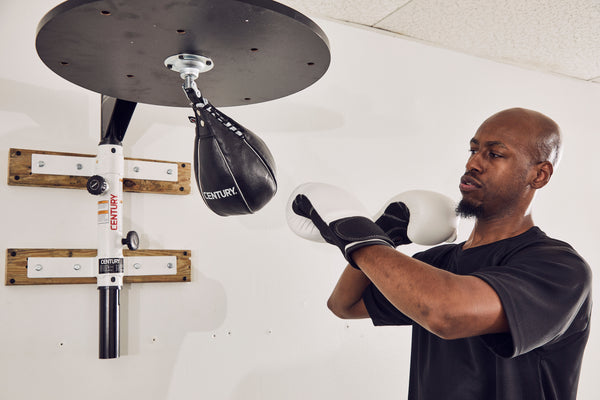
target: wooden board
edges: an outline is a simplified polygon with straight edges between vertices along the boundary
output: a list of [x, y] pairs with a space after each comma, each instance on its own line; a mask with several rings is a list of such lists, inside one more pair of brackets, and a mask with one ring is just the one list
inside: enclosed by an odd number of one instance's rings
[[[12, 148], [9, 151], [8, 185], [21, 186], [29, 186], [59, 188], [81, 189], [86, 190], [87, 181], [89, 177], [81, 176], [55, 175], [33, 174], [31, 164], [32, 154], [41, 154], [95, 158], [95, 155], [32, 150]], [[143, 179], [124, 179], [123, 184], [123, 192], [129, 192], [175, 194], [181, 195], [189, 194], [191, 190], [190, 183], [192, 165], [187, 162], [177, 162], [178, 168], [178, 181], [176, 182], [145, 180]], [[167, 163], [176, 163], [174, 162], [133, 158], [124, 158], [128, 160], [149, 161]]]
[[[28, 257], [96, 257], [97, 253], [97, 249], [7, 249], [6, 258], [6, 263], [5, 286], [26, 285], [65, 284], [95, 284], [97, 278], [27, 278], [27, 265]], [[191, 282], [191, 250], [142, 250], [132, 251], [125, 248], [124, 253], [124, 257], [139, 256], [177, 256], [177, 274], [173, 275], [129, 276], [124, 276], [124, 283], [159, 282]]]

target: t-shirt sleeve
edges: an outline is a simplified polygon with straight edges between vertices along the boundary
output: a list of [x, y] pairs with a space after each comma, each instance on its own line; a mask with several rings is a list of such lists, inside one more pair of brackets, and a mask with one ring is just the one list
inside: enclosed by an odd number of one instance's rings
[[591, 290], [591, 272], [589, 266], [570, 246], [557, 244], [552, 246], [533, 246], [512, 256], [505, 265], [482, 268], [472, 274], [487, 282], [499, 295], [508, 321], [510, 333], [481, 336], [485, 343], [500, 356], [506, 358], [515, 357], [551, 342], [565, 332], [575, 317]]
[[384, 295], [379, 291], [375, 285], [371, 284], [365, 289], [363, 296], [363, 300], [372, 321], [375, 326], [394, 325], [411, 325], [413, 321], [397, 309], [394, 305], [390, 303]]

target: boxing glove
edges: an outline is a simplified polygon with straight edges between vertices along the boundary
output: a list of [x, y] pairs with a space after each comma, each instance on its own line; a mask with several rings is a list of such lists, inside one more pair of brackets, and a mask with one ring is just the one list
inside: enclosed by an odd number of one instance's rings
[[368, 217], [367, 210], [354, 196], [340, 188], [331, 185], [320, 183], [307, 183], [300, 186], [293, 191], [288, 201], [287, 210], [287, 222], [291, 229], [300, 236], [307, 239], [327, 242], [335, 245], [339, 248], [346, 259], [353, 267], [358, 269], [352, 258], [351, 253], [362, 247], [373, 245], [384, 245], [393, 247], [393, 243], [383, 230]]
[[393, 241], [395, 246], [412, 242], [422, 245], [434, 245], [444, 242], [456, 241], [458, 220], [455, 210], [455, 204], [450, 198], [437, 192], [422, 190], [412, 190], [400, 194], [389, 200], [386, 204], [373, 218], [382, 229]]

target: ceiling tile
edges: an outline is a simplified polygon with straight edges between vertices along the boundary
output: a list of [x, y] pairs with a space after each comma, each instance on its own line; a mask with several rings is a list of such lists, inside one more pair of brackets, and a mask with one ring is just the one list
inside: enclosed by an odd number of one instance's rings
[[566, 1], [530, 0], [525, 2], [521, 0], [488, 1], [474, 0], [414, 0], [378, 23], [376, 27], [482, 57], [503, 61], [590, 80], [600, 75], [600, 2], [596, 0], [576, 0]]
[[281, 0], [279, 2], [308, 15], [329, 17], [337, 20], [351, 22], [371, 26], [395, 11], [411, 0], [347, 0], [343, 1], [337, 0]]

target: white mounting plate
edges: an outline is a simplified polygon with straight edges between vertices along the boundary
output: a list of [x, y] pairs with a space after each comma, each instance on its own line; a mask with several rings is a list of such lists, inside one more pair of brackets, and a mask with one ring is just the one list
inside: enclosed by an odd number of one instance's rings
[[[42, 154], [33, 153], [31, 156], [31, 162], [32, 174], [60, 175], [77, 176], [91, 176], [95, 174], [96, 158], [90, 157], [85, 157]], [[129, 179], [137, 179], [174, 182], [178, 182], [178, 163], [173, 163], [146, 161], [125, 159], [124, 178]]]
[[[98, 262], [96, 257], [29, 257], [28, 261], [27, 274], [28, 278], [77, 278], [96, 277], [97, 266]], [[177, 275], [177, 256], [142, 256], [140, 257], [124, 257], [124, 276], [133, 276], [166, 275]]]

